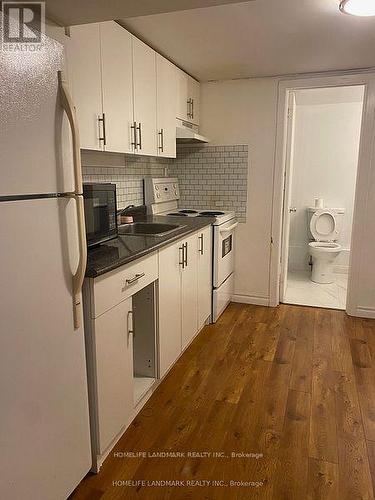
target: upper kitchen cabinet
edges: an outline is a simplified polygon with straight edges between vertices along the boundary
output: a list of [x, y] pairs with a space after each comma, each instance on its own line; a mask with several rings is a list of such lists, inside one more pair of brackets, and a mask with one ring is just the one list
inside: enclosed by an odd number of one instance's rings
[[100, 31], [99, 24], [86, 24], [88, 25], [75, 26], [71, 28], [71, 40], [67, 52], [69, 72], [69, 77], [72, 87], [72, 94], [76, 109], [77, 118], [80, 130], [80, 139], [82, 148], [87, 149], [102, 150], [104, 147], [103, 141], [100, 134], [98, 118], [102, 116], [103, 111], [102, 104], [102, 92], [100, 50]]
[[156, 54], [154, 50], [133, 36], [133, 76], [134, 120], [133, 130], [135, 146], [135, 153], [156, 156], [158, 151], [157, 149], [156, 116]]
[[200, 83], [181, 70], [176, 68], [177, 88], [177, 111], [176, 116], [180, 119], [194, 124], [199, 125], [200, 88]]
[[176, 107], [174, 104], [177, 100], [177, 78], [176, 67], [165, 58], [156, 53], [157, 92], [157, 115], [158, 155], [166, 157], [176, 157]]
[[132, 36], [114, 21], [100, 23], [101, 53], [102, 94], [103, 102], [103, 111], [101, 123], [101, 129], [103, 134], [105, 151], [133, 153], [133, 105], [132, 52]]

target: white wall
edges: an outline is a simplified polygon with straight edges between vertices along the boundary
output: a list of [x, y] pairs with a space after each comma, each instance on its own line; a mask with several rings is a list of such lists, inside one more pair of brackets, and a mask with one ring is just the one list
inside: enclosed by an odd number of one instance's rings
[[235, 292], [238, 300], [268, 304], [269, 290], [269, 270], [273, 185], [274, 150], [275, 144], [277, 92], [277, 80], [270, 78], [260, 79], [225, 81], [204, 83], [201, 88], [201, 133], [210, 138], [213, 145], [249, 144], [249, 162], [247, 208], [247, 222], [239, 225], [236, 237], [236, 267]]
[[308, 229], [307, 208], [314, 205], [314, 198], [323, 198], [325, 208], [345, 208], [342, 230], [338, 241], [344, 249], [336, 261], [336, 271], [348, 272], [355, 189], [362, 113], [363, 87], [346, 87], [338, 89], [309, 89], [296, 91], [294, 155], [292, 177], [292, 189], [290, 205], [297, 208], [297, 212], [291, 214], [289, 260], [289, 269], [308, 269], [308, 246], [309, 236]]

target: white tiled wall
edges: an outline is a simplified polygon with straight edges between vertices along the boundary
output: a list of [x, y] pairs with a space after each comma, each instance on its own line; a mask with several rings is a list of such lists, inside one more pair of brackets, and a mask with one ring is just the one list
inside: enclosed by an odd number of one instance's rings
[[177, 158], [170, 166], [170, 175], [178, 177], [181, 197], [180, 206], [211, 209], [234, 210], [239, 220], [244, 221], [246, 217], [247, 185], [248, 159], [248, 145], [216, 146], [197, 144], [199, 145], [179, 145]]
[[143, 178], [150, 176], [155, 177], [162, 177], [169, 174], [167, 168], [171, 161], [170, 159], [147, 157], [138, 157], [134, 155], [129, 155], [88, 151], [83, 151], [82, 156], [83, 178], [84, 182], [109, 182], [116, 183], [117, 189], [117, 200], [118, 208], [123, 208], [131, 204], [136, 205], [140, 205], [144, 203], [143, 188]]
[[235, 210], [237, 217], [244, 222], [246, 215], [247, 181], [248, 161], [248, 147], [244, 145], [224, 146], [200, 145], [178, 145], [177, 159], [170, 159], [87, 151], [82, 151], [82, 161], [84, 182], [116, 182], [118, 207], [122, 208], [130, 204], [139, 205], [144, 203], [142, 178], [150, 176], [156, 177], [175, 176], [179, 179], [181, 197], [180, 206], [196, 208], [216, 208], [226, 210]]

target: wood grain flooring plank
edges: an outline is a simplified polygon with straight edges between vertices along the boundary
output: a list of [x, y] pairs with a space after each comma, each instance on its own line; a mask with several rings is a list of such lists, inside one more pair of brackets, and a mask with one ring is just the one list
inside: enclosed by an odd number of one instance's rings
[[293, 365], [290, 384], [290, 389], [298, 390], [311, 393], [312, 379], [313, 350], [314, 340], [314, 334], [316, 311], [312, 308], [303, 308], [299, 322], [298, 329], [298, 334], [296, 340], [296, 346], [293, 361]]
[[336, 464], [338, 460], [337, 441], [336, 416], [335, 393], [335, 379], [334, 372], [330, 369], [333, 365], [330, 337], [332, 326], [330, 311], [319, 311], [317, 315], [317, 320], [315, 324], [314, 337], [313, 371], [312, 374], [312, 390], [310, 428], [309, 443], [309, 457], [322, 460]]
[[273, 498], [276, 500], [287, 498], [291, 500], [299, 500], [307, 497], [308, 463], [308, 441], [311, 395], [305, 392], [289, 390], [287, 408], [284, 427], [278, 454], [279, 463], [275, 474], [273, 492]]
[[309, 458], [308, 483], [308, 500], [339, 500], [339, 474], [338, 465], [320, 460]]

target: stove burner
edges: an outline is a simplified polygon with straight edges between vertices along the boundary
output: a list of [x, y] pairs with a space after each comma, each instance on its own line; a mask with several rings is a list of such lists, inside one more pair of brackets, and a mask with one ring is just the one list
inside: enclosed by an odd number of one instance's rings
[[184, 213], [179, 212], [177, 213], [169, 213], [168, 216], [186, 216], [186, 217], [188, 216]]
[[203, 216], [215, 216], [224, 215], [224, 212], [218, 211], [203, 211], [198, 215]]
[[183, 209], [185, 210], [180, 210], [179, 213], [184, 214], [197, 214], [198, 212], [198, 211], [190, 209]]

